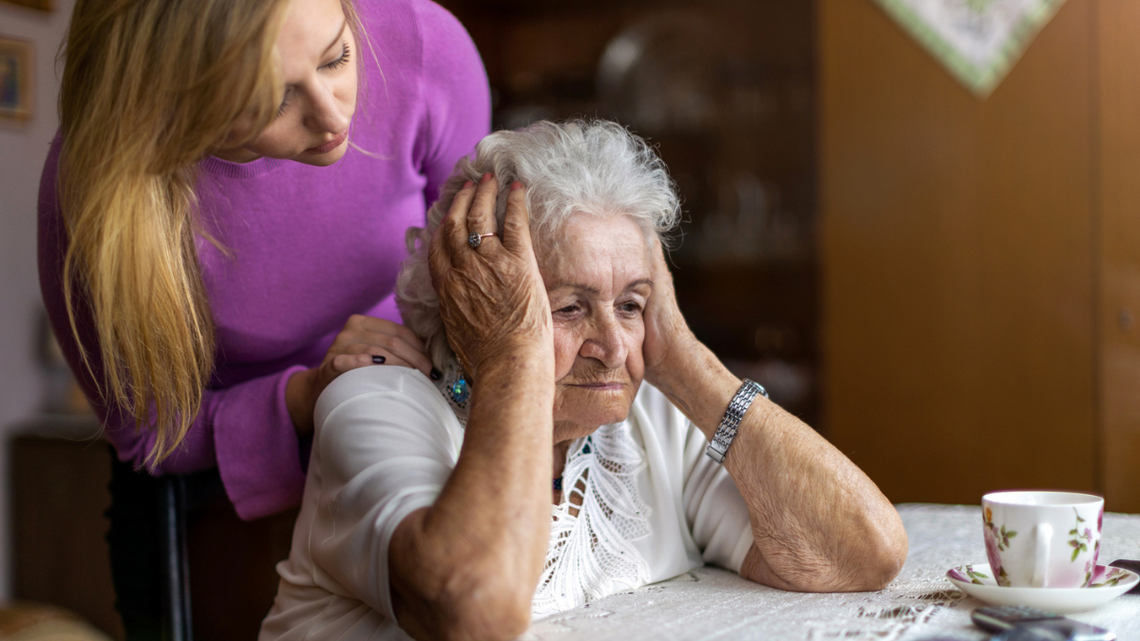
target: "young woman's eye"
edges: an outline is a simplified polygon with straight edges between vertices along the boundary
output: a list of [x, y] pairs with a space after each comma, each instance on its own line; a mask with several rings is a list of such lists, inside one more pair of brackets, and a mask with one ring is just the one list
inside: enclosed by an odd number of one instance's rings
[[281, 102], [276, 114], [276, 118], [280, 118], [285, 112], [288, 106], [288, 93], [286, 93]]
[[328, 69], [336, 69], [345, 65], [349, 62], [351, 53], [349, 45], [346, 41], [343, 45], [341, 56], [337, 59], [323, 66]]

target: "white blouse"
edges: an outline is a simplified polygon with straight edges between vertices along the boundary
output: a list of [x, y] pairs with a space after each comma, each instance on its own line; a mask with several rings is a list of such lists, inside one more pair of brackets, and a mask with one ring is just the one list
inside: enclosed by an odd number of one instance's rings
[[[457, 461], [464, 436], [463, 424], [439, 387], [417, 370], [398, 367], [367, 367], [341, 374], [322, 394], [316, 406], [314, 442], [301, 511], [295, 527], [290, 557], [276, 566], [281, 579], [274, 606], [262, 625], [259, 641], [307, 639], [337, 640], [410, 639], [394, 621], [388, 578], [388, 546], [397, 525], [413, 511], [433, 504]], [[564, 473], [562, 504], [552, 506], [551, 543], [531, 611], [536, 618], [572, 608], [613, 593], [673, 577], [709, 562], [738, 572], [753, 541], [746, 504], [726, 471], [703, 454], [708, 440], [657, 389], [643, 383], [625, 422], [605, 426], [571, 444]]]

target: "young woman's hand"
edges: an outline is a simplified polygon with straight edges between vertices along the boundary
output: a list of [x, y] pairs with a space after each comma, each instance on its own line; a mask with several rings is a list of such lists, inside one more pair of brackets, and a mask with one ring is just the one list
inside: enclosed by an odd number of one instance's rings
[[[549, 303], [531, 242], [525, 188], [515, 181], [508, 196], [503, 229], [497, 231], [494, 210], [499, 190], [497, 181], [486, 174], [477, 187], [470, 182], [456, 195], [450, 210], [432, 238], [429, 253], [432, 281], [438, 295], [441, 315], [450, 344], [469, 376], [475, 377], [481, 366], [491, 358], [514, 358], [522, 351], [538, 350], [553, 362], [552, 324]], [[469, 239], [472, 234], [485, 235], [476, 247], [471, 246]]]
[[316, 401], [328, 384], [341, 374], [354, 369], [374, 365], [395, 365], [417, 369], [432, 378], [438, 378], [438, 372], [434, 372], [430, 359], [426, 356], [424, 343], [404, 326], [388, 320], [360, 315], [352, 315], [331, 346], [319, 367], [292, 374], [286, 386], [286, 404], [299, 437], [311, 434], [314, 428], [314, 412]]

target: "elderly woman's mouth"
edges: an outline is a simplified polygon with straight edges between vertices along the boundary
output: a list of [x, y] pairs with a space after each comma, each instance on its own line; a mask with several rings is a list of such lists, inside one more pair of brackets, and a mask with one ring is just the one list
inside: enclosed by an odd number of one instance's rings
[[626, 383], [616, 382], [611, 382], [609, 383], [576, 383], [568, 384], [568, 386], [592, 391], [623, 391], [626, 387]]
[[577, 383], [565, 383], [566, 387], [576, 388], [594, 391], [620, 391], [626, 389], [626, 383], [620, 382]]

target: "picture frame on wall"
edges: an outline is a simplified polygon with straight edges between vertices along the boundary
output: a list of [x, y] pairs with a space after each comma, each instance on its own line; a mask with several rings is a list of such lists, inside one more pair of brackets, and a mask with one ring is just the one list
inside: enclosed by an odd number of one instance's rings
[[22, 120], [31, 118], [33, 111], [33, 77], [34, 73], [32, 44], [28, 41], [0, 36], [0, 118]]
[[0, 0], [0, 2], [22, 6], [42, 11], [49, 12], [54, 11], [54, 4], [55, 0]]

